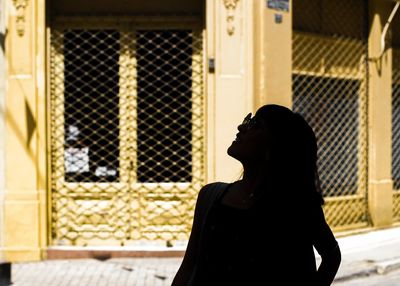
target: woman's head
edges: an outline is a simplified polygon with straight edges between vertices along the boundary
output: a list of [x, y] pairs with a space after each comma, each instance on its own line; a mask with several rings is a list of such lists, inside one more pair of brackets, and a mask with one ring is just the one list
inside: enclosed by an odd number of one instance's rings
[[238, 126], [239, 133], [237, 135], [238, 141], [234, 141], [228, 149], [228, 154], [241, 162], [244, 168], [256, 168], [264, 170], [263, 176], [280, 184], [285, 183], [288, 188], [294, 187], [311, 188], [315, 190], [318, 179], [317, 168], [317, 143], [315, 135], [311, 127], [301, 115], [293, 112], [289, 109], [279, 105], [270, 104], [262, 106], [258, 109], [253, 118], [246, 117], [244, 122]]

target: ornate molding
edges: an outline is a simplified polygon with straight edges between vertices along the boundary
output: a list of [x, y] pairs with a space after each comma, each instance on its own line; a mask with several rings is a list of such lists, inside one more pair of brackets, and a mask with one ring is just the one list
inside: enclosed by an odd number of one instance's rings
[[25, 32], [25, 18], [26, 8], [28, 5], [28, 0], [13, 0], [13, 3], [15, 7], [16, 11], [16, 28], [18, 36], [23, 36]]
[[235, 10], [239, 1], [240, 0], [224, 0], [224, 5], [227, 11], [227, 15], [226, 19], [227, 23], [227, 31], [229, 35], [233, 35], [235, 28], [233, 24], [234, 20], [234, 16]]

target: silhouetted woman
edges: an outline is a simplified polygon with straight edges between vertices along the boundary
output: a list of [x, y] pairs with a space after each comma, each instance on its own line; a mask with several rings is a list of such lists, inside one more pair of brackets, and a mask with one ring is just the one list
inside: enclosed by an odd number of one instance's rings
[[[325, 219], [322, 207], [324, 202], [319, 187], [317, 167], [317, 144], [314, 132], [302, 116], [282, 106], [270, 104], [260, 107], [252, 119], [250, 113], [238, 127], [239, 133], [227, 151], [229, 155], [242, 163], [244, 171], [242, 179], [231, 183], [216, 182], [207, 184], [201, 188], [197, 200], [191, 234], [183, 261], [173, 281], [172, 286], [189, 285], [267, 285], [292, 286], [331, 285], [341, 262], [341, 253], [337, 242]], [[321, 264], [317, 268], [313, 246], [322, 257]]]

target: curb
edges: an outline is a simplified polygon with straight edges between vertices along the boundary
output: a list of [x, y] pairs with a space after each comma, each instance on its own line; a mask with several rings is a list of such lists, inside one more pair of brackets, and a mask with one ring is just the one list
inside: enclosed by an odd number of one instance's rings
[[384, 261], [379, 262], [375, 262], [372, 266], [363, 268], [362, 270], [358, 270], [348, 274], [345, 274], [336, 278], [334, 281], [337, 282], [341, 282], [348, 281], [353, 279], [366, 277], [374, 275], [384, 275], [392, 271], [400, 269], [400, 258], [394, 258], [396, 259], [392, 259]]
[[378, 274], [385, 274], [389, 272], [400, 268], [400, 258], [396, 258], [394, 259], [393, 259], [381, 262], [376, 264], [377, 267], [376, 268]]

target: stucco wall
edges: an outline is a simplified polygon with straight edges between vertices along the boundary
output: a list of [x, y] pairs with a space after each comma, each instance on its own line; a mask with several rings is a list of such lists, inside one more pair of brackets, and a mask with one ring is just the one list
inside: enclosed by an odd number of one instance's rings
[[4, 66], [5, 68], [4, 59], [4, 38], [5, 34], [4, 21], [4, 0], [0, 0], [0, 261], [3, 257], [3, 238], [4, 236], [3, 231], [4, 209], [4, 185], [5, 187], [4, 178], [4, 156], [5, 152], [4, 147], [4, 94], [5, 89]]

